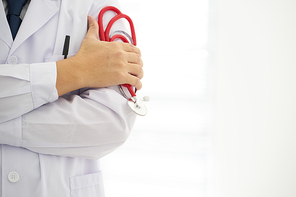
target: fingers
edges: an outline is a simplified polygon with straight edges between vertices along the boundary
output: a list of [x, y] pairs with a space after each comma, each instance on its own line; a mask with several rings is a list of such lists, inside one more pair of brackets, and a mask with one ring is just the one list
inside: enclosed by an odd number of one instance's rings
[[140, 56], [140, 55], [133, 53], [129, 52], [128, 54], [127, 52], [127, 59], [128, 63], [137, 64], [141, 66], [142, 68], [143, 66], [143, 62]]
[[139, 55], [140, 55], [141, 58], [141, 53], [140, 49], [133, 45], [129, 43], [121, 43], [122, 45], [123, 50], [127, 52], [130, 52], [135, 53]]
[[142, 83], [140, 79], [134, 76], [130, 75], [129, 81], [126, 83], [129, 84], [133, 86], [138, 90], [140, 90], [142, 87]]
[[144, 75], [143, 68], [140, 66], [136, 64], [129, 64], [128, 67], [128, 73], [131, 75], [135, 76], [140, 79], [142, 79]]
[[128, 70], [128, 73], [137, 77], [140, 79], [142, 79], [144, 74], [143, 69], [143, 62], [139, 54], [131, 53], [133, 52], [128, 52], [127, 55], [127, 62], [128, 62], [127, 66]]
[[94, 38], [99, 39], [99, 29], [98, 24], [94, 17], [90, 16], [88, 16], [88, 27], [89, 27], [86, 37]]

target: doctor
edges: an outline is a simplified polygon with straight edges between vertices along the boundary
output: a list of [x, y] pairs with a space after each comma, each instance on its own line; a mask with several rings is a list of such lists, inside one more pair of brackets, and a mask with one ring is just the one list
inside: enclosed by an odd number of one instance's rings
[[[116, 85], [128, 83], [141, 90], [141, 79], [143, 75], [141, 55], [140, 50], [132, 45], [123, 43], [108, 43], [99, 41], [98, 26], [95, 19], [102, 8], [110, 5], [119, 7], [117, 0], [30, 0], [26, 2], [20, 16], [23, 20], [14, 39], [5, 14], [9, 12], [9, 0], [3, 0], [0, 4], [0, 177], [0, 197], [99, 197], [104, 196], [104, 192], [101, 172], [99, 166], [98, 159], [118, 148], [128, 137], [135, 121], [135, 115], [128, 106], [126, 100], [120, 93]], [[71, 37], [68, 58], [64, 60], [63, 49], [66, 34]], [[107, 13], [103, 20], [107, 21], [114, 17], [113, 13]], [[120, 23], [117, 28], [123, 28]]]

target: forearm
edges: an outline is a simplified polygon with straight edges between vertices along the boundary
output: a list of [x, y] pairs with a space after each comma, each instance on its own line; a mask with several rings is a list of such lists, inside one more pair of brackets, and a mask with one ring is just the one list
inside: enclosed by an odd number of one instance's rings
[[129, 135], [134, 123], [136, 116], [130, 109], [127, 104], [126, 100], [119, 92], [117, 87], [104, 88], [88, 90], [79, 95], [68, 95], [61, 97], [55, 102], [43, 106], [21, 117], [2, 124], [0, 124], [0, 143], [23, 147], [36, 152], [46, 154], [97, 159], [105, 155], [114, 150], [126, 140]]
[[84, 88], [83, 86], [81, 74], [78, 69], [75, 69], [79, 63], [74, 57], [59, 61], [56, 62], [57, 69], [57, 73], [56, 88], [59, 96], [63, 95], [69, 92], [82, 88]]

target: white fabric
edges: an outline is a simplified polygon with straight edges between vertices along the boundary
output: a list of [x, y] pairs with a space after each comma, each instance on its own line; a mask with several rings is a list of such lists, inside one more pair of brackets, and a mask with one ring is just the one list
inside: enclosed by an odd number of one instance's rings
[[[74, 197], [104, 196], [101, 174], [97, 159], [109, 153], [125, 142], [134, 123], [136, 115], [131, 111], [127, 104], [127, 100], [121, 95], [117, 87], [77, 90], [58, 98], [56, 87], [56, 61], [63, 59], [62, 51], [66, 34], [71, 36], [68, 58], [76, 54], [87, 31], [87, 15], [91, 15], [97, 18], [99, 11], [107, 5], [119, 6], [117, 0], [32, 0], [16, 37], [13, 43], [2, 3], [0, 6], [0, 145], [0, 172], [2, 176], [0, 187], [0, 197], [20, 196], [25, 197], [33, 196], [44, 197], [50, 196], [61, 197], [69, 196]], [[10, 172], [17, 172], [21, 178], [15, 183], [11, 183], [7, 177]], [[108, 12], [104, 20], [108, 21], [114, 15]], [[118, 29], [124, 29], [123, 25], [117, 24]]]

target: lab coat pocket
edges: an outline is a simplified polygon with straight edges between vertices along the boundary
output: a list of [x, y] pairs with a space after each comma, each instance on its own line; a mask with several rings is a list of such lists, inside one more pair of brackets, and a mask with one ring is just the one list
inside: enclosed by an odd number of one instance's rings
[[78, 176], [70, 178], [70, 183], [71, 197], [104, 197], [104, 189], [103, 184], [102, 173], [101, 172], [79, 176]]

